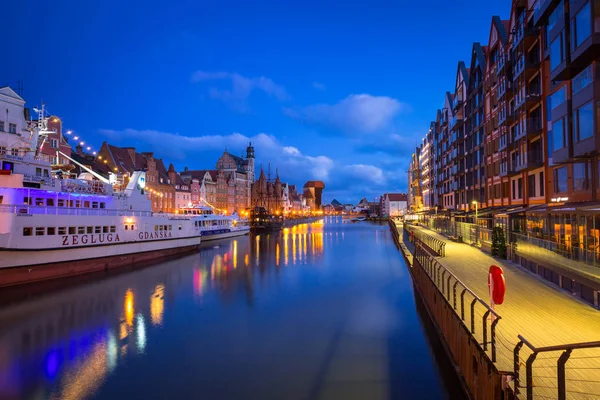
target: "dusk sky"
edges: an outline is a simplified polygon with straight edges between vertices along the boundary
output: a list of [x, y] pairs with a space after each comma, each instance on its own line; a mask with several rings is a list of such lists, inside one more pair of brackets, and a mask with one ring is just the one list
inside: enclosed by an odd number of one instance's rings
[[43, 98], [50, 112], [64, 120], [64, 128], [75, 131], [97, 150], [104, 140], [116, 145], [134, 146], [140, 151], [153, 151], [180, 170], [186, 165], [191, 169], [212, 169], [225, 147], [233, 154], [241, 155], [250, 139], [256, 147], [257, 165], [277, 167], [283, 181], [301, 185], [307, 180], [318, 179], [325, 181], [324, 201], [358, 202], [361, 197], [372, 198], [386, 192], [407, 190], [408, 158], [429, 127], [436, 110], [442, 106], [444, 92], [453, 88], [458, 59], [468, 62], [473, 40], [487, 43], [492, 15], [508, 18], [510, 0], [357, 2], [327, 1], [278, 2], [178, 1], [55, 1], [11, 0], [3, 2], [3, 59], [0, 63], [0, 85], [14, 87], [22, 80], [28, 108], [41, 104]]

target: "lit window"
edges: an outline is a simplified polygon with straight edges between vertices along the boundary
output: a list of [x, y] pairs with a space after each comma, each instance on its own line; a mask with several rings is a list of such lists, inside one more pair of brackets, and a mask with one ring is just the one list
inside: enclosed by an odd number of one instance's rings
[[84, 201], [84, 207], [86, 208], [90, 208], [90, 201]]
[[103, 233], [109, 233], [109, 226], [103, 226]]
[[80, 234], [85, 234], [86, 230], [85, 227], [81, 226], [79, 228], [78, 226], [77, 233]]
[[58, 202], [57, 203], [58, 207], [64, 207], [65, 203], [65, 200], [63, 199], [58, 199]]
[[61, 235], [66, 235], [67, 231], [67, 228], [65, 227], [58, 227], [58, 234]]
[[110, 228], [110, 232], [113, 233], [117, 232], [116, 231], [116, 226], [111, 226]]
[[35, 201], [35, 205], [38, 206], [44, 206], [44, 199], [42, 198], [36, 198]]

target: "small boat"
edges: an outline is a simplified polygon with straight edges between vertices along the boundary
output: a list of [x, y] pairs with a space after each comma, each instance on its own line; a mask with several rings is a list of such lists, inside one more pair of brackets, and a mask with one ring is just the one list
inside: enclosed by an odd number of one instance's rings
[[268, 232], [280, 230], [282, 229], [284, 221], [282, 216], [276, 216], [272, 215], [263, 207], [256, 206], [249, 211], [249, 218], [250, 230], [255, 233]]
[[194, 224], [194, 228], [201, 238], [203, 242], [229, 238], [249, 234], [250, 228], [246, 222], [241, 220], [235, 216], [231, 216], [214, 214], [212, 208], [203, 206], [198, 207], [186, 208], [179, 211], [180, 214], [193, 216], [192, 220]]
[[361, 222], [366, 220], [366, 217], [355, 217], [351, 219], [351, 222]]

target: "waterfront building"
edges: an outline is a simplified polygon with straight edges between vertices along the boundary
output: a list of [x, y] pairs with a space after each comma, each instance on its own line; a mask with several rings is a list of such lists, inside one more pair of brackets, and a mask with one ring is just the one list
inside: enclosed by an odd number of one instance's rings
[[[69, 170], [73, 167], [70, 161], [67, 157], [72, 157], [72, 149], [67, 137], [63, 135], [62, 120], [56, 116], [49, 116], [47, 124], [48, 128], [48, 132], [43, 144], [40, 148], [40, 153], [45, 155], [49, 158], [54, 170], [62, 169], [65, 172]], [[75, 146], [83, 150], [85, 143], [79, 140], [75, 142]], [[57, 154], [58, 150], [65, 155]]]
[[168, 171], [169, 180], [175, 187], [175, 209], [179, 210], [183, 208], [194, 206], [191, 199], [191, 189], [189, 184], [184, 181], [180, 175], [176, 172], [174, 167], [172, 163], [170, 163]]
[[284, 212], [283, 185], [277, 172], [275, 180], [266, 177], [263, 169], [261, 167], [259, 179], [252, 185], [252, 205], [255, 206], [263, 207], [271, 214], [279, 214]]
[[433, 148], [433, 139], [436, 126], [435, 122], [432, 122], [429, 130], [422, 142], [419, 152], [419, 166], [421, 173], [421, 185], [423, 206], [423, 210], [429, 210], [434, 208], [434, 180], [433, 157], [434, 153]]
[[381, 196], [380, 201], [380, 212], [382, 217], [397, 217], [402, 216], [406, 214], [408, 209], [408, 195], [405, 193], [386, 193]]
[[36, 156], [31, 153], [28, 141], [32, 133], [29, 123], [29, 111], [25, 107], [25, 100], [9, 87], [0, 87], [0, 117], [0, 154], [11, 157], [15, 157]]
[[205, 206], [214, 207], [217, 203], [216, 199], [217, 185], [217, 170], [188, 170], [186, 166], [181, 174], [182, 179], [190, 185], [192, 206]]
[[216, 166], [217, 171], [216, 180], [216, 207], [229, 213], [240, 212], [250, 207], [252, 194], [252, 185], [254, 181], [254, 159], [255, 157], [254, 148], [250, 142], [246, 150], [246, 158], [236, 156], [229, 153], [226, 149], [218, 160]]
[[324, 183], [321, 181], [307, 181], [303, 188], [304, 195], [307, 200], [307, 204], [311, 211], [316, 211], [320, 210], [322, 203], [322, 193], [325, 187]]
[[423, 210], [422, 191], [421, 186], [422, 182], [420, 165], [419, 161], [420, 153], [420, 148], [417, 147], [411, 158], [411, 160], [408, 173], [409, 177], [409, 193], [408, 204], [411, 211], [415, 213], [422, 212]]

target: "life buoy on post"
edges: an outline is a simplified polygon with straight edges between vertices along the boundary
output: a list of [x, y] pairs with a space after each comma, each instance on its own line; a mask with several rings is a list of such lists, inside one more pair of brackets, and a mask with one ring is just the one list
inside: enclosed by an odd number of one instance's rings
[[498, 304], [499, 305], [503, 303], [506, 290], [506, 285], [504, 276], [503, 271], [501, 267], [495, 265], [491, 265], [489, 269], [488, 280], [488, 286], [490, 291], [490, 295], [492, 304], [492, 309], [494, 304]]

